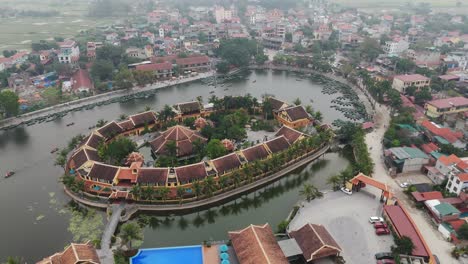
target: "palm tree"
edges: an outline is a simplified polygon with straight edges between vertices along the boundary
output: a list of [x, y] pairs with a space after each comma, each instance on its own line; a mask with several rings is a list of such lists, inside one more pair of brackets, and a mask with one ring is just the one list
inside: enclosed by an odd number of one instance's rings
[[203, 190], [205, 194], [209, 197], [213, 196], [213, 194], [216, 190], [217, 189], [216, 182], [215, 182], [213, 177], [211, 176], [210, 176], [206, 178], [204, 182], [204, 186]]
[[119, 116], [119, 120], [122, 121], [126, 119], [127, 119], [128, 116], [126, 114], [122, 114]]
[[233, 180], [234, 186], [237, 187], [239, 186], [242, 180], [242, 177], [240, 173], [238, 172], [240, 171], [234, 171], [231, 175], [231, 176]]
[[155, 194], [155, 191], [150, 187], [145, 187], [147, 188], [142, 188], [141, 192], [141, 196], [142, 196], [144, 200], [152, 200]]
[[4, 264], [19, 264], [24, 263], [24, 262], [21, 257], [15, 257], [9, 256]]
[[198, 181], [195, 181], [192, 185], [193, 190], [197, 199], [197, 201], [199, 196], [202, 192], [202, 189], [203, 187], [201, 183], [197, 180]]
[[170, 189], [166, 187], [162, 187], [164, 188], [160, 188], [159, 191], [159, 195], [160, 195], [162, 200], [165, 201], [166, 201], [170, 192]]
[[179, 204], [181, 204], [182, 203], [183, 197], [185, 193], [185, 189], [183, 187], [179, 186], [179, 188], [178, 186], [176, 190], [177, 196], [178, 198], [179, 196]]
[[300, 189], [300, 194], [305, 197], [308, 203], [309, 202], [314, 199], [322, 197], [323, 195], [314, 185], [307, 183], [303, 185], [303, 189], [301, 191]]
[[151, 110], [151, 107], [147, 105], [146, 105], [144, 109], [145, 113], [146, 112]]
[[333, 190], [337, 190], [338, 189], [340, 184], [341, 184], [342, 180], [340, 176], [341, 175], [336, 175], [329, 177], [327, 180], [327, 184], [331, 184], [333, 186]]
[[141, 185], [137, 185], [133, 186], [130, 192], [134, 197], [137, 201], [138, 200], [141, 198], [142, 190], [140, 186]]
[[221, 176], [219, 179], [218, 183], [221, 189], [224, 191], [225, 189], [229, 184], [229, 178], [226, 176]]
[[133, 222], [128, 222], [124, 224], [121, 227], [119, 235], [122, 241], [122, 244], [127, 245], [127, 249], [132, 249], [132, 243], [138, 241], [142, 241], [143, 239], [143, 233], [141, 228], [137, 223]]

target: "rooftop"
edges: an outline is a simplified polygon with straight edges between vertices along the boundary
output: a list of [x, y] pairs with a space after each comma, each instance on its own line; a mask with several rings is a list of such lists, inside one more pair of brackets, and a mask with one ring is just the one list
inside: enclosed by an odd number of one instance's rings
[[431, 105], [437, 108], [442, 108], [461, 107], [468, 107], [468, 98], [462, 97], [453, 97], [449, 98], [434, 100], [427, 102], [427, 104]]
[[397, 159], [401, 159], [418, 158], [427, 159], [429, 158], [424, 152], [417, 148], [405, 147], [398, 147], [394, 148], [390, 148], [389, 151], [391, 151], [392, 154], [396, 156]]
[[404, 82], [408, 82], [423, 81], [429, 81], [430, 79], [422, 75], [418, 74], [412, 74], [408, 75], [400, 75], [394, 76], [394, 79], [398, 79]]

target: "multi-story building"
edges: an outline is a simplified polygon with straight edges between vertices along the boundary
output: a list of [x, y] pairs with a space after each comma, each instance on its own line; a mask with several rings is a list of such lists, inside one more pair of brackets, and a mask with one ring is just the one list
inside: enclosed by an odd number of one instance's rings
[[400, 75], [394, 76], [392, 87], [397, 90], [401, 93], [406, 93], [406, 88], [413, 86], [417, 88], [419, 90], [425, 87], [429, 87], [430, 85], [430, 79], [422, 75], [418, 74], [412, 74], [410, 75]]
[[215, 15], [216, 22], [219, 24], [220, 23], [222, 23], [226, 21], [230, 21], [232, 18], [232, 10], [228, 9], [223, 8], [225, 7], [220, 6], [216, 6], [214, 11]]
[[468, 187], [468, 173], [462, 173], [458, 174], [454, 174], [450, 176], [446, 186], [446, 188], [449, 192], [454, 193], [458, 195]]
[[164, 62], [160, 63], [156, 63], [144, 64], [136, 65], [135, 69], [141, 71], [148, 71], [152, 72], [154, 76], [158, 79], [163, 79], [172, 77], [173, 72], [172, 69], [172, 64], [168, 62]]
[[104, 45], [103, 44], [102, 42], [87, 42], [87, 56], [89, 60], [93, 60], [96, 59], [96, 50]]
[[60, 42], [59, 44], [60, 52], [59, 50], [58, 58], [60, 63], [65, 64], [73, 64], [77, 63], [79, 59], [80, 53], [79, 47], [75, 41], [71, 40], [66, 40], [68, 41]]
[[426, 114], [430, 117], [437, 118], [446, 115], [454, 114], [468, 111], [468, 98], [462, 97], [450, 97], [452, 98], [439, 99], [430, 101], [425, 104]]
[[398, 56], [407, 50], [408, 50], [409, 46], [409, 44], [406, 40], [402, 39], [398, 39], [400, 40], [392, 41], [387, 41], [384, 46], [383, 49], [388, 56]]

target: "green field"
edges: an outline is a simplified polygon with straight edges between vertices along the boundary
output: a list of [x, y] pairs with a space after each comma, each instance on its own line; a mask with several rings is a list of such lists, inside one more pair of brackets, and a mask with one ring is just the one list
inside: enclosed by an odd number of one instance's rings
[[51, 10], [56, 10], [61, 14], [56, 17], [30, 17], [8, 18], [0, 18], [0, 51], [7, 49], [30, 49], [30, 43], [44, 39], [50, 39], [57, 36], [64, 37], [71, 37], [75, 35], [80, 31], [95, 27], [96, 26], [109, 24], [115, 19], [105, 18], [107, 19], [91, 18], [86, 15], [88, 11], [88, 0], [0, 0], [0, 6], [13, 8], [19, 10], [38, 10], [42, 11]]

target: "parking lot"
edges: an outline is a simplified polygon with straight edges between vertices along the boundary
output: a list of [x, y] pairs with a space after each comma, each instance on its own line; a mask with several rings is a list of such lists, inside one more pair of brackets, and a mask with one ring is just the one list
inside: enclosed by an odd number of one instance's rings
[[315, 224], [320, 224], [324, 225], [342, 249], [342, 255], [347, 263], [376, 263], [374, 254], [378, 252], [388, 252], [393, 242], [393, 237], [389, 235], [376, 236], [374, 226], [368, 222], [369, 216], [380, 216], [382, 211], [382, 205], [379, 201], [378, 197], [364, 191], [350, 195], [339, 191], [326, 193], [323, 198], [314, 200], [309, 203], [305, 202], [294, 219], [290, 223], [289, 230], [294, 230], [298, 229], [308, 222]]

